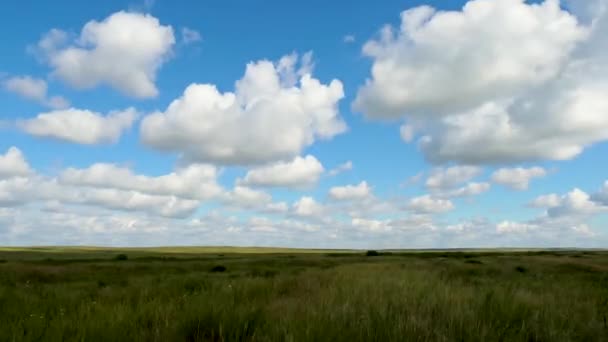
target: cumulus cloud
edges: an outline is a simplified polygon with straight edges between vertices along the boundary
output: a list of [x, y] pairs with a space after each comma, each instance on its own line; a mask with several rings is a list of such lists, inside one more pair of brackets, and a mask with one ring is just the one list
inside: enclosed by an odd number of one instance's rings
[[257, 190], [242, 186], [236, 186], [232, 191], [226, 194], [226, 200], [231, 203], [243, 208], [257, 207], [261, 205], [266, 205], [272, 201], [272, 196], [265, 192]]
[[544, 216], [549, 219], [568, 219], [569, 222], [576, 222], [580, 223], [586, 218], [603, 213], [608, 213], [608, 201], [605, 201], [608, 188], [608, 181], [599, 191], [591, 195], [581, 189], [575, 188], [571, 191], [563, 195], [553, 194], [542, 195], [530, 202], [529, 206], [539, 208], [546, 209]]
[[299, 189], [309, 187], [316, 184], [324, 170], [323, 165], [313, 156], [309, 155], [303, 158], [299, 156], [289, 162], [277, 162], [250, 170], [239, 183], [245, 185], [267, 187], [285, 187]]
[[13, 177], [26, 176], [31, 172], [30, 167], [23, 154], [18, 148], [14, 147], [10, 147], [4, 155], [0, 155], [0, 179], [4, 179]]
[[426, 181], [426, 187], [434, 191], [439, 191], [451, 189], [476, 177], [482, 172], [481, 168], [474, 166], [459, 165], [445, 168], [434, 168]]
[[316, 201], [314, 198], [308, 196], [304, 196], [294, 203], [292, 207], [293, 213], [298, 216], [303, 217], [317, 219], [321, 218], [321, 217], [326, 211], [324, 206]]
[[372, 78], [360, 90], [355, 103], [356, 107], [372, 117], [400, 117], [407, 114], [437, 115], [455, 108], [463, 109], [483, 103], [487, 98], [518, 93], [522, 87], [540, 84], [556, 75], [576, 43], [585, 37], [586, 30], [577, 25], [576, 18], [561, 9], [557, 0], [549, 0], [539, 4], [528, 4], [522, 0], [474, 0], [466, 3], [461, 11], [438, 11], [428, 6], [420, 6], [401, 13], [401, 26], [398, 31], [386, 26], [379, 40], [372, 40], [365, 45], [364, 53], [373, 59]]
[[542, 195], [533, 200], [530, 204], [531, 207], [540, 208], [550, 208], [559, 206], [561, 202], [561, 199], [559, 195], [555, 194], [550, 194], [546, 195]]
[[567, 160], [579, 155], [586, 146], [608, 139], [608, 120], [603, 113], [608, 112], [608, 101], [604, 95], [608, 89], [608, 66], [605, 62], [608, 52], [604, 47], [608, 36], [608, 21], [605, 9], [595, 11], [591, 20], [588, 11], [564, 11], [557, 0], [547, 0], [541, 3], [529, 3], [522, 0], [471, 0], [459, 11], [437, 11], [427, 6], [418, 7], [404, 12], [400, 29], [385, 28], [380, 38], [367, 43], [363, 51], [373, 59], [372, 78], [360, 89], [354, 107], [375, 118], [407, 118], [415, 122], [417, 131], [420, 135], [419, 146], [430, 161], [440, 163], [450, 161], [471, 164], [501, 163], [536, 160]]
[[365, 180], [357, 185], [338, 186], [330, 188], [329, 195], [332, 199], [344, 201], [351, 200], [360, 200], [368, 198], [372, 195], [372, 189]]
[[218, 195], [223, 191], [217, 183], [218, 173], [216, 167], [209, 165], [191, 165], [181, 168], [169, 174], [156, 177], [135, 174], [131, 169], [111, 164], [98, 163], [84, 169], [69, 168], [62, 171], [59, 177], [60, 183], [71, 185], [101, 188], [111, 188], [123, 190], [134, 191], [155, 195], [174, 196], [191, 199], [209, 199]]
[[[294, 158], [306, 147], [314, 143], [318, 139], [328, 139], [346, 130], [346, 123], [339, 117], [338, 102], [344, 95], [341, 81], [335, 80], [326, 85], [311, 76], [310, 54], [306, 55], [300, 59], [294, 54], [282, 58], [276, 63], [264, 60], [248, 64], [243, 78], [236, 82], [235, 92], [220, 93], [214, 84], [190, 84], [181, 97], [173, 101], [165, 111], [153, 113], [143, 119], [140, 130], [143, 143], [156, 149], [182, 153], [186, 159], [232, 165], [242, 165], [259, 164]], [[300, 67], [296, 67], [301, 59]]]
[[108, 85], [131, 97], [140, 98], [155, 97], [158, 93], [155, 82], [157, 72], [171, 54], [175, 39], [172, 27], [161, 25], [158, 19], [148, 14], [132, 13], [122, 11], [113, 14], [101, 21], [91, 21], [84, 25], [78, 38], [71, 42], [67, 33], [57, 29], [52, 30], [43, 37], [38, 44], [38, 50], [53, 69], [52, 75], [79, 89], [90, 89], [102, 84]]
[[548, 173], [541, 167], [524, 168], [518, 167], [520, 168], [502, 168], [494, 172], [491, 177], [494, 182], [516, 190], [527, 190], [530, 182], [533, 178], [543, 177]]
[[134, 108], [129, 108], [122, 111], [113, 111], [105, 115], [87, 110], [71, 108], [63, 110], [57, 110], [40, 114], [36, 117], [31, 119], [17, 121], [17, 126], [22, 130], [32, 135], [62, 140], [75, 143], [88, 145], [110, 143], [116, 143], [124, 131], [130, 128], [136, 119], [138, 114]]
[[[547, 205], [547, 215], [551, 217], [570, 216], [575, 216], [590, 215], [605, 211], [608, 207], [605, 207], [598, 203], [592, 200], [591, 196], [585, 192], [577, 188], [575, 188], [570, 192], [559, 197], [555, 203], [551, 203], [551, 200], [547, 200], [543, 203]], [[539, 205], [542, 201], [542, 198], [537, 198], [535, 202]]]
[[47, 93], [48, 89], [48, 86], [45, 80], [33, 78], [29, 76], [15, 76], [4, 81], [4, 86], [6, 90], [16, 94], [24, 98], [35, 101], [45, 106], [56, 109], [61, 109], [69, 107], [69, 102], [61, 96], [55, 96], [49, 97]]
[[426, 214], [437, 213], [442, 213], [450, 211], [454, 209], [453, 203], [448, 199], [436, 198], [430, 195], [425, 195], [413, 198], [409, 201], [406, 208], [416, 213]]

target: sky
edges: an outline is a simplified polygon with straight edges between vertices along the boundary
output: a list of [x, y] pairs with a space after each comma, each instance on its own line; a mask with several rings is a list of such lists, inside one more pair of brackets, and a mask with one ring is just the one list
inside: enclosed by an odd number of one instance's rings
[[551, 247], [604, 248], [608, 244], [608, 0], [568, 1], [550, 0], [388, 1], [179, 1], [155, 0], [87, 2], [72, 0], [47, 2], [25, 0], [0, 3], [0, 30], [4, 31], [0, 67], [0, 246], [59, 245], [134, 246], [198, 245], [303, 247], [310, 248], [460, 248]]

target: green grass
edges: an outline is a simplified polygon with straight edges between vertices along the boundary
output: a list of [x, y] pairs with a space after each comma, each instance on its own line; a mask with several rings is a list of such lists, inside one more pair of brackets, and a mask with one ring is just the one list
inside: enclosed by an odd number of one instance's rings
[[[597, 251], [469, 251], [381, 252], [379, 256], [366, 257], [365, 252], [341, 251], [203, 249], [202, 248], [110, 249], [88, 248], [0, 249], [0, 341], [423, 341], [608, 341], [608, 254]], [[115, 257], [120, 254], [127, 254], [127, 261]]]

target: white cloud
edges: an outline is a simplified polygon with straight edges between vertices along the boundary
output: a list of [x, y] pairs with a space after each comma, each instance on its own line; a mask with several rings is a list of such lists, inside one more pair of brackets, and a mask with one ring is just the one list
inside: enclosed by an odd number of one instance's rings
[[185, 27], [183, 27], [181, 32], [182, 34], [182, 42], [185, 44], [190, 44], [202, 41], [202, 37], [200, 33], [196, 30]]
[[559, 206], [561, 202], [561, 199], [559, 195], [555, 194], [547, 194], [549, 195], [544, 195], [540, 196], [533, 200], [530, 204], [531, 207], [540, 208], [550, 208]]
[[379, 39], [366, 42], [363, 52], [373, 59], [372, 77], [359, 91], [354, 107], [372, 117], [400, 117], [404, 115], [440, 115], [445, 112], [477, 106], [492, 97], [517, 94], [523, 87], [538, 85], [555, 76], [577, 42], [585, 38], [586, 30], [577, 24], [576, 18], [561, 9], [557, 0], [549, 0], [539, 4], [528, 4], [523, 0], [474, 0], [466, 3], [461, 11], [438, 11], [428, 6], [422, 6], [404, 11], [401, 15], [401, 26], [398, 31], [387, 25]]
[[115, 189], [66, 186], [59, 183], [54, 179], [38, 175], [31, 175], [27, 177], [19, 177], [0, 181], [0, 206], [19, 206], [44, 201], [56, 201], [61, 203], [90, 206], [123, 211], [139, 211], [154, 215], [169, 217], [188, 217], [200, 206], [200, 201], [194, 200], [182, 199], [175, 196], [163, 196], [151, 195], [135, 191], [128, 191]]
[[24, 98], [38, 102], [43, 105], [56, 109], [61, 109], [69, 107], [69, 102], [62, 97], [58, 96], [48, 97], [47, 90], [48, 92], [48, 86], [45, 80], [33, 78], [29, 76], [17, 76], [4, 81], [4, 85], [5, 89], [11, 92], [15, 93]]
[[533, 178], [538, 178], [546, 176], [547, 172], [541, 167], [524, 168], [518, 167], [520, 168], [502, 168], [494, 172], [491, 177], [494, 182], [511, 188], [517, 190], [527, 190], [530, 182]]
[[286, 187], [298, 189], [305, 188], [316, 184], [324, 170], [323, 165], [313, 156], [309, 155], [303, 158], [299, 156], [289, 162], [278, 162], [249, 170], [244, 179], [238, 183], [245, 185], [267, 187]]
[[315, 201], [313, 197], [305, 196], [296, 201], [293, 205], [293, 212], [298, 216], [319, 219], [325, 212], [325, 207], [321, 204]]
[[219, 195], [223, 191], [217, 183], [218, 171], [213, 165], [191, 165], [178, 169], [170, 174], [154, 177], [134, 174], [132, 170], [112, 164], [103, 164], [99, 163], [84, 169], [69, 168], [61, 172], [59, 179], [63, 184], [103, 188], [110, 188], [135, 191], [154, 195], [175, 196], [191, 199], [209, 199]]
[[[355, 105], [372, 117], [406, 117], [414, 123], [421, 138], [417, 141], [429, 161], [441, 163], [450, 161], [468, 164], [506, 163], [539, 160], [566, 160], [574, 158], [588, 146], [608, 139], [608, 99], [604, 95], [608, 90], [608, 50], [604, 48], [608, 42], [608, 11], [596, 10], [590, 20], [588, 11], [564, 12], [557, 0], [547, 0], [539, 5], [517, 0], [472, 0], [459, 12], [437, 12], [426, 6], [404, 12], [401, 30], [396, 33], [386, 30], [382, 39], [368, 43], [365, 50], [374, 60], [371, 79], [360, 91]], [[581, 16], [580, 24], [575, 15]]]
[[517, 233], [519, 234], [523, 233], [527, 233], [534, 230], [538, 228], [538, 226], [533, 224], [526, 223], [522, 223], [510, 221], [504, 221], [496, 224], [496, 231], [501, 234]]
[[352, 161], [347, 161], [328, 171], [328, 175], [331, 176], [335, 176], [344, 172], [345, 172], [349, 171], [353, 169], [353, 165]]
[[386, 220], [376, 220], [357, 218], [353, 218], [351, 221], [352, 226], [358, 229], [369, 232], [389, 232], [393, 229], [390, 224], [390, 221]]
[[490, 190], [491, 186], [489, 183], [482, 182], [482, 183], [475, 182], [471, 182], [464, 186], [457, 189], [451, 190], [440, 194], [441, 196], [450, 198], [457, 197], [467, 197], [479, 195], [486, 192]]
[[589, 216], [604, 212], [608, 212], [608, 206], [602, 200], [602, 190], [592, 196], [580, 189], [576, 188], [571, 191], [563, 195], [551, 194], [539, 196], [530, 203], [530, 207], [542, 208], [546, 209], [546, 216], [552, 218], [561, 218], [566, 217], [579, 219], [583, 217]]
[[354, 43], [356, 41], [356, 37], [353, 35], [352, 34], [348, 34], [343, 37], [343, 41], [346, 43]]
[[332, 187], [329, 191], [329, 196], [336, 200], [360, 200], [368, 198], [372, 195], [372, 190], [365, 180], [357, 185], [351, 185]]
[[135, 109], [131, 108], [121, 111], [112, 111], [105, 116], [101, 114], [85, 110], [72, 108], [63, 110], [57, 110], [40, 114], [32, 119], [20, 120], [16, 123], [20, 129], [32, 135], [57, 139], [75, 143], [91, 145], [95, 144], [112, 143], [116, 143], [124, 131], [130, 128], [138, 115]]
[[30, 167], [21, 151], [15, 147], [10, 147], [4, 155], [0, 155], [0, 179], [4, 179], [13, 177], [26, 176], [31, 172]]
[[282, 57], [279, 62], [273, 63], [265, 60], [248, 64], [244, 77], [235, 83], [236, 92], [220, 93], [214, 84], [192, 84], [186, 88], [182, 97], [172, 102], [165, 112], [156, 112], [144, 118], [141, 124], [141, 136], [144, 143], [159, 150], [180, 152], [188, 159], [192, 160], [237, 165], [257, 164], [293, 158], [319, 138], [328, 139], [346, 130], [346, 125], [338, 115], [338, 102], [344, 95], [341, 81], [333, 80], [327, 86], [311, 76], [310, 54], [304, 55], [300, 68], [295, 68], [298, 59], [296, 54]]
[[454, 209], [453, 203], [449, 199], [436, 198], [430, 195], [425, 195], [413, 198], [407, 203], [407, 208], [416, 213], [442, 213], [450, 211]]
[[161, 25], [158, 19], [148, 14], [130, 13], [121, 11], [113, 14], [100, 22], [93, 20], [84, 25], [80, 36], [68, 45], [68, 34], [56, 29], [51, 31], [38, 43], [38, 48], [53, 69], [52, 74], [78, 89], [90, 89], [102, 84], [106, 84], [131, 97], [142, 98], [155, 97], [158, 93], [155, 83], [156, 74], [158, 70], [171, 54], [175, 40], [172, 27]]
[[561, 196], [558, 202], [547, 209], [547, 215], [551, 217], [590, 215], [605, 211], [608, 207], [604, 207], [592, 200], [590, 195], [579, 189], [575, 188], [570, 192]]
[[453, 188], [478, 176], [483, 171], [480, 167], [462, 165], [445, 168], [435, 168], [426, 180], [426, 187], [434, 191], [440, 191]]
[[228, 201], [241, 207], [257, 207], [261, 205], [266, 205], [272, 201], [272, 196], [265, 192], [257, 190], [242, 186], [236, 186], [232, 191], [226, 194], [227, 199]]

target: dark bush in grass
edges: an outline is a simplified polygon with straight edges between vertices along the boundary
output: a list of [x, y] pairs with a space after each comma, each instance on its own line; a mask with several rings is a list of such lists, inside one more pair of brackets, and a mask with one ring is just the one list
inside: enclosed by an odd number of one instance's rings
[[221, 265], [216, 265], [218, 266], [214, 266], [210, 271], [216, 273], [220, 272], [224, 272], [228, 269], [226, 267]]
[[522, 266], [518, 266], [514, 268], [516, 269], [515, 270], [520, 273], [526, 273], [527, 271], [528, 270], [524, 267]]
[[119, 254], [115, 256], [115, 260], [120, 261], [124, 261], [128, 260], [128, 256], [125, 254]]
[[0, 265], [2, 263], [6, 263], [7, 261], [3, 259], [0, 259]]
[[369, 250], [366, 252], [366, 256], [371, 257], [375, 256], [379, 256], [381, 254], [377, 251], [373, 250]]
[[470, 264], [483, 264], [483, 262], [479, 260], [473, 259], [467, 259], [466, 258], [465, 263]]

